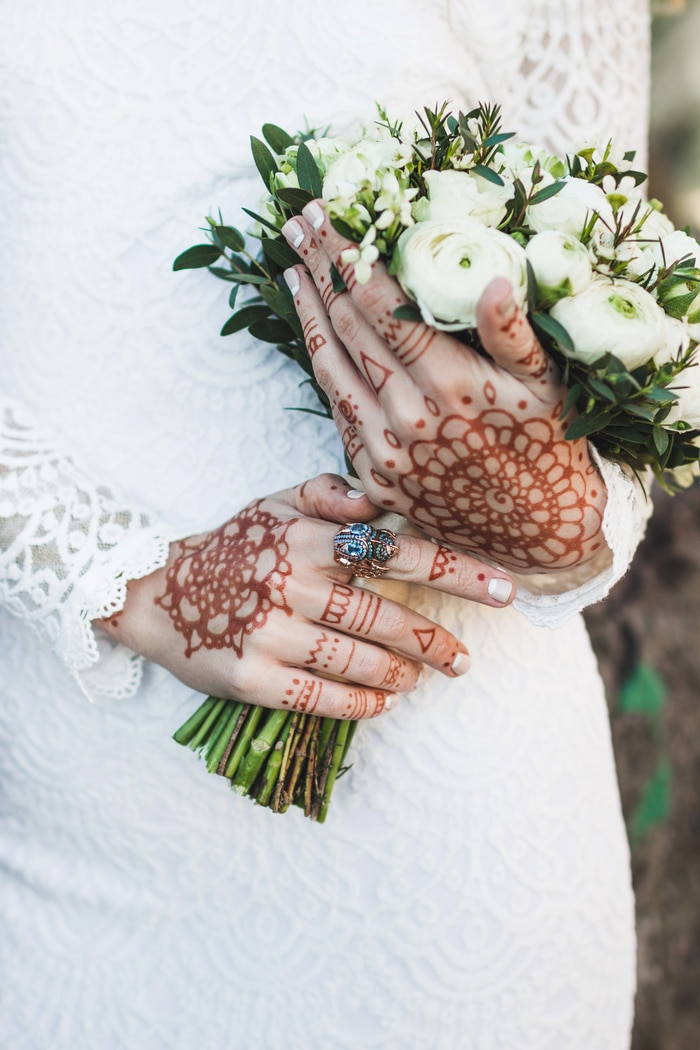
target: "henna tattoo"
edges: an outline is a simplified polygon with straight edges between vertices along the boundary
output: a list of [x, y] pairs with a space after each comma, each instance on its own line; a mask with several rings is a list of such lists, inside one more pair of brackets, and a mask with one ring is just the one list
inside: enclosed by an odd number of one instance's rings
[[349, 694], [350, 700], [341, 717], [351, 720], [358, 720], [365, 717], [373, 710], [378, 714], [386, 707], [387, 693], [377, 690], [373, 691], [363, 690], [354, 690]]
[[427, 351], [438, 333], [431, 329], [417, 324], [401, 339], [404, 329], [400, 327], [398, 332], [390, 327], [387, 337], [387, 343], [394, 348], [395, 355], [404, 366], [409, 367], [417, 362]]
[[431, 398], [425, 395], [424, 402], [429, 413], [436, 417], [440, 417], [440, 409], [437, 403]]
[[401, 660], [393, 653], [389, 653], [390, 667], [380, 685], [390, 690], [396, 690], [398, 689], [403, 677], [404, 666]]
[[342, 399], [336, 402], [335, 406], [338, 412], [348, 423], [352, 424], [361, 423], [358, 415], [359, 407], [357, 404], [353, 404], [351, 396], [349, 394], [346, 399]]
[[372, 478], [379, 487], [392, 489], [396, 487], [394, 483], [379, 473], [373, 468], [369, 471]]
[[[455, 573], [454, 564], [459, 560], [455, 552], [443, 546], [439, 546], [437, 550], [429, 576], [429, 581], [432, 582], [445, 576]], [[480, 575], [480, 579], [485, 578]]]
[[284, 522], [261, 508], [262, 500], [251, 504], [230, 521], [195, 543], [181, 542], [181, 552], [167, 569], [164, 594], [154, 599], [155, 604], [166, 610], [176, 630], [186, 640], [185, 655], [188, 659], [200, 649], [231, 648], [239, 659], [242, 655], [245, 638], [264, 625], [274, 608], [291, 617], [292, 611], [285, 598], [285, 587], [292, 570], [288, 557], [287, 532], [296, 519]]
[[388, 380], [394, 373], [394, 371], [382, 365], [370, 357], [361, 350], [360, 355], [364, 371], [370, 385], [377, 396]]
[[311, 360], [318, 350], [327, 345], [327, 340], [320, 332], [316, 332], [318, 325], [316, 318], [312, 318], [303, 326], [303, 332], [306, 345]]
[[316, 641], [315, 648], [311, 650], [305, 664], [310, 667], [318, 665], [321, 671], [330, 671], [340, 676], [347, 672], [355, 652], [355, 642], [345, 636], [345, 642], [350, 641], [350, 650], [343, 667], [337, 667], [340, 646], [344, 643], [339, 636], [330, 636], [324, 632]]
[[282, 704], [296, 710], [310, 714], [315, 710], [322, 696], [323, 684], [315, 679], [302, 679], [294, 678], [292, 683], [294, 688], [285, 690], [285, 699], [282, 700]]
[[[398, 478], [401, 489], [412, 501], [408, 516], [418, 525], [432, 530], [451, 543], [479, 551], [495, 559], [507, 558], [519, 568], [575, 565], [584, 554], [584, 545], [599, 532], [600, 514], [586, 503], [587, 484], [574, 445], [555, 440], [554, 427], [544, 418], [520, 422], [510, 413], [493, 407], [472, 420], [455, 415], [446, 417], [432, 441], [414, 441], [408, 450], [412, 468]], [[483, 390], [488, 400], [490, 391]]]
[[397, 450], [401, 449], [403, 447], [402, 443], [396, 434], [390, 430], [386, 429], [384, 431], [384, 436], [388, 444], [393, 448]]
[[333, 584], [327, 604], [320, 618], [321, 622], [334, 626], [339, 626], [343, 625], [344, 629], [359, 635], [369, 635], [373, 628], [381, 607], [381, 598], [368, 591], [360, 589], [354, 590], [345, 584]]
[[353, 462], [358, 453], [364, 448], [364, 446], [355, 428], [352, 424], [348, 424], [340, 431], [340, 436], [348, 459]]
[[413, 628], [413, 633], [418, 641], [422, 653], [426, 654], [434, 642], [436, 633], [436, 628], [422, 629], [417, 629]]

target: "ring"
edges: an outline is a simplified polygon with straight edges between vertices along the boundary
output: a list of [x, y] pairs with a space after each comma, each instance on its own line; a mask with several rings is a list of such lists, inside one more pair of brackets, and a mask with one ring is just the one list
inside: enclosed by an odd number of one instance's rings
[[365, 523], [348, 523], [333, 538], [334, 555], [335, 561], [339, 564], [352, 569], [354, 576], [366, 578], [376, 578], [381, 576], [388, 570], [388, 562], [399, 550], [396, 535], [389, 529], [376, 529]]

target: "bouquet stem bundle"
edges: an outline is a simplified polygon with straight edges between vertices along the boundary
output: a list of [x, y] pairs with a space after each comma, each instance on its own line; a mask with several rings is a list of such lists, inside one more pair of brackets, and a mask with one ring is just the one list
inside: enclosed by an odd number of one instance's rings
[[357, 723], [261, 707], [209, 696], [173, 736], [176, 742], [198, 753], [205, 759], [208, 772], [228, 778], [234, 791], [277, 813], [283, 813], [292, 805], [300, 807], [311, 820], [323, 823], [326, 818], [335, 782], [347, 769], [345, 760]]

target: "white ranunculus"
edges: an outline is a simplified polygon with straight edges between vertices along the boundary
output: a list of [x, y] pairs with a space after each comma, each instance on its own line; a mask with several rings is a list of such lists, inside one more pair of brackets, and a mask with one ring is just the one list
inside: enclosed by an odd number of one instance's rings
[[413, 205], [413, 216], [418, 221], [445, 221], [471, 217], [478, 218], [488, 226], [497, 226], [505, 216], [508, 201], [512, 194], [511, 188], [506, 185], [498, 186], [480, 175], [462, 171], [447, 169], [442, 171], [430, 170], [425, 172], [424, 177], [428, 192], [428, 198], [422, 198]]
[[693, 266], [700, 262], [700, 246], [696, 240], [681, 230], [674, 230], [670, 234], [663, 235], [660, 239], [655, 240], [645, 247], [645, 252], [654, 262], [658, 266], [666, 269], [676, 263], [681, 263], [685, 266]]
[[678, 375], [669, 388], [678, 395], [678, 400], [669, 413], [666, 422], [671, 423], [682, 419], [695, 429], [700, 427], [700, 357], [694, 364], [685, 369]]
[[532, 267], [540, 294], [547, 299], [559, 299], [565, 296], [578, 294], [584, 290], [590, 282], [592, 275], [592, 268], [586, 247], [576, 238], [569, 234], [551, 230], [536, 234], [528, 243], [525, 249], [526, 255]]
[[579, 237], [585, 226], [595, 213], [609, 228], [614, 228], [614, 216], [612, 208], [603, 191], [597, 186], [583, 179], [571, 178], [564, 180], [564, 185], [556, 195], [529, 207], [527, 211], [527, 223], [536, 233], [552, 229]]
[[688, 350], [690, 343], [690, 335], [687, 324], [680, 320], [665, 314], [664, 319], [666, 334], [664, 344], [654, 356], [654, 363], [659, 367], [677, 358]]
[[670, 219], [658, 208], [653, 207], [650, 203], [637, 196], [631, 196], [617, 211], [618, 220], [624, 226], [634, 221], [635, 225], [642, 223], [641, 230], [636, 234], [636, 238], [644, 242], [658, 239], [668, 235], [674, 231], [674, 226]]
[[503, 159], [506, 165], [514, 174], [519, 176], [524, 171], [531, 171], [534, 167], [539, 161], [540, 168], [555, 178], [562, 178], [566, 173], [566, 165], [562, 159], [549, 153], [544, 147], [524, 142], [514, 142], [508, 139], [501, 147]]
[[527, 297], [526, 257], [524, 249], [510, 237], [472, 218], [446, 222], [422, 222], [406, 230], [399, 239], [394, 259], [396, 274], [403, 288], [417, 303], [426, 322], [444, 330], [457, 330], [476, 326], [476, 304], [485, 288], [494, 277], [502, 276], [510, 280], [516, 302], [523, 307]]
[[388, 134], [375, 137], [362, 139], [340, 155], [328, 165], [323, 181], [323, 196], [328, 202], [338, 198], [353, 198], [361, 189], [369, 187], [379, 189], [381, 185], [382, 175], [388, 170], [402, 169], [411, 157], [404, 146]]
[[607, 352], [613, 353], [630, 370], [648, 362], [665, 346], [667, 332], [664, 313], [650, 294], [640, 286], [624, 280], [615, 281], [601, 276], [593, 280], [582, 293], [561, 300], [551, 308], [550, 313], [569, 333], [575, 348], [569, 355], [590, 365]]

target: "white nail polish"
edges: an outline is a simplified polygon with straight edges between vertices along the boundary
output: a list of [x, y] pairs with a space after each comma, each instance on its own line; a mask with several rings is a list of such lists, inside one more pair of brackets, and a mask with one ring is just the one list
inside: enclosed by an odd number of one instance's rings
[[322, 208], [313, 200], [302, 209], [302, 213], [314, 230], [318, 230], [322, 226], [326, 216]]
[[295, 296], [299, 290], [300, 286], [300, 280], [297, 272], [294, 268], [290, 268], [284, 271], [283, 276], [292, 296]]
[[360, 499], [366, 495], [364, 491], [360, 489], [350, 489], [346, 494], [347, 498], [355, 500]]
[[465, 674], [469, 669], [471, 665], [470, 659], [467, 653], [462, 652], [458, 652], [450, 667], [454, 675], [459, 676]]
[[387, 711], [392, 709], [395, 704], [397, 698], [395, 694], [387, 694], [385, 696], [383, 710]]
[[290, 244], [297, 249], [302, 243], [304, 239], [304, 231], [300, 224], [294, 219], [290, 219], [282, 228], [282, 233]]
[[487, 587], [488, 593], [494, 600], [503, 603], [507, 602], [511, 596], [513, 588], [513, 584], [509, 580], [497, 578], [492, 578], [489, 582]]

